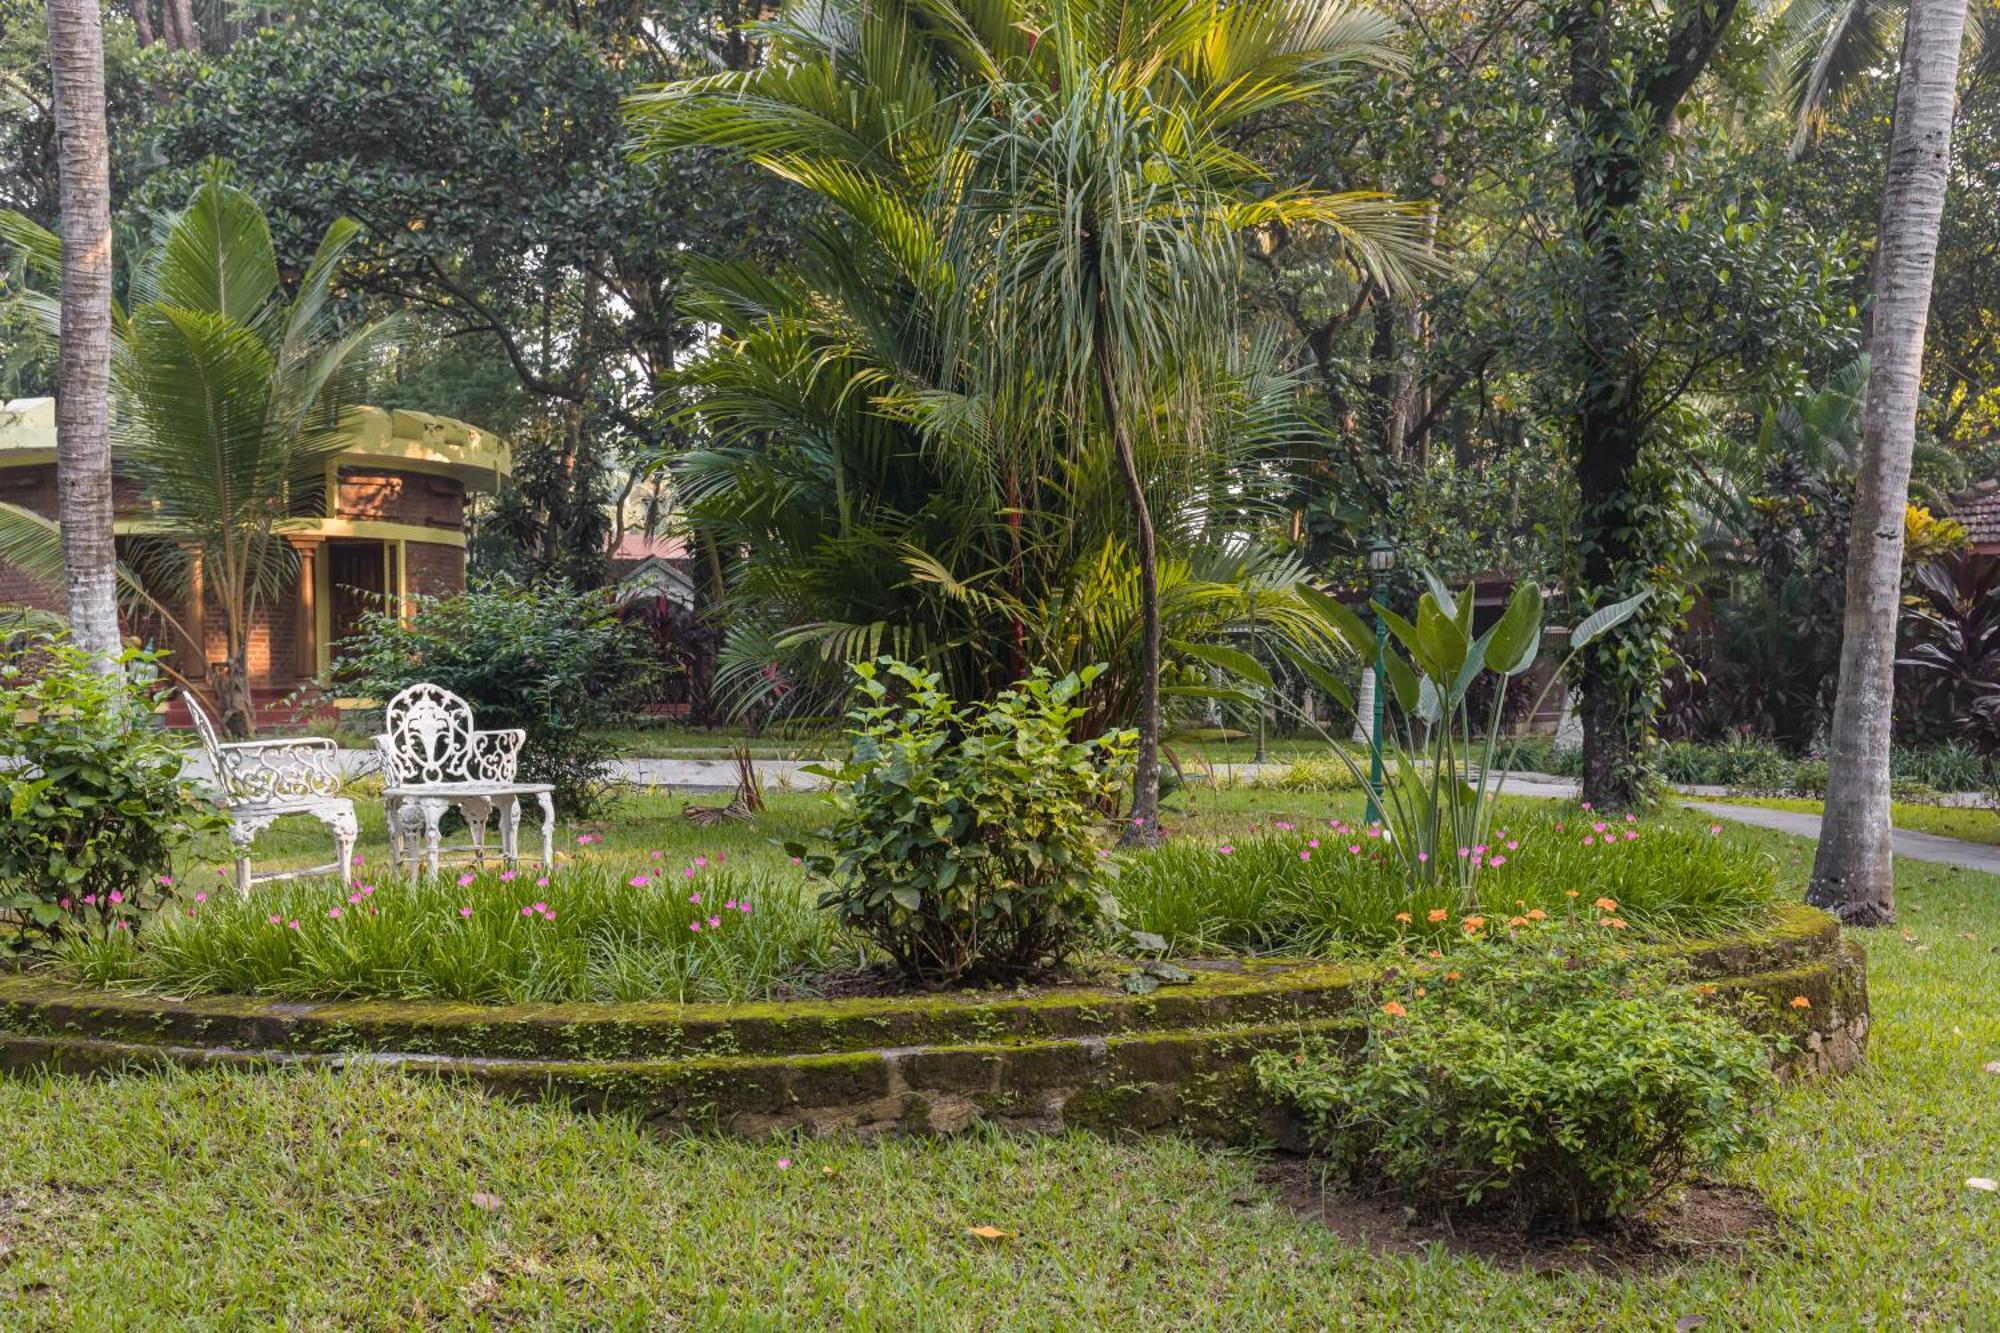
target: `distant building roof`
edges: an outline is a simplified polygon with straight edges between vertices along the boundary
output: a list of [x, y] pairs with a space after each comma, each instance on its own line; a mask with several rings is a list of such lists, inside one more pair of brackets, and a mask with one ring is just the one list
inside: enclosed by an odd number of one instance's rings
[[2000, 478], [1988, 478], [1951, 496], [1949, 500], [1950, 517], [1966, 526], [1969, 542], [1976, 547], [2000, 545]]
[[648, 536], [641, 532], [627, 531], [609, 557], [615, 566], [621, 563], [633, 565], [651, 558], [673, 561], [685, 560], [689, 553], [686, 538], [679, 536]]

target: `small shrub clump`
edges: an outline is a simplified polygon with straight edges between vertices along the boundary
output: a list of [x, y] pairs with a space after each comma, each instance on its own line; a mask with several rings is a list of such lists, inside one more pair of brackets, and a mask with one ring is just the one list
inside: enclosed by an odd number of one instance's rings
[[155, 655], [128, 650], [110, 674], [97, 671], [86, 653], [60, 639], [38, 636], [0, 654], [0, 949], [17, 952], [60, 945], [65, 938], [130, 935], [177, 893], [168, 869], [175, 853], [222, 829], [220, 812], [180, 777], [184, 755], [155, 726], [152, 698], [139, 679], [150, 674]]
[[1388, 971], [1369, 1000], [1365, 1042], [1352, 1056], [1319, 1043], [1258, 1057], [1259, 1084], [1301, 1113], [1316, 1144], [1353, 1176], [1380, 1180], [1422, 1207], [1505, 1211], [1530, 1224], [1571, 1231], [1632, 1215], [1665, 1192], [1762, 1145], [1776, 1084], [1766, 1046], [1663, 959], [1630, 950], [1612, 927], [1619, 905], [1607, 897], [1586, 916], [1513, 916], [1507, 925], [1474, 915], [1451, 923], [1470, 943], [1443, 959], [1411, 958]]
[[960, 707], [941, 689], [939, 676], [888, 658], [855, 667], [864, 704], [851, 713], [850, 754], [841, 768], [818, 770], [832, 779], [836, 818], [822, 833], [832, 852], [789, 847], [827, 887], [819, 900], [847, 925], [877, 942], [908, 981], [938, 986], [966, 979], [1014, 976], [1062, 964], [1117, 908], [1098, 888], [1097, 810], [1114, 803], [1134, 737], [1126, 730], [1078, 742], [1071, 733], [1085, 712], [1076, 702], [1101, 667], [1055, 679], [1040, 670], [983, 706]]
[[609, 795], [611, 746], [600, 734], [653, 685], [660, 666], [640, 631], [619, 621], [609, 597], [601, 592], [576, 593], [562, 584], [524, 585], [496, 578], [449, 598], [418, 598], [416, 614], [403, 616], [400, 605], [385, 604], [364, 613], [357, 630], [344, 639], [329, 676], [339, 691], [385, 703], [407, 686], [428, 680], [467, 700], [481, 729], [522, 728], [525, 733], [520, 776], [523, 781], [552, 783], [556, 805], [569, 817], [588, 818], [601, 811]]

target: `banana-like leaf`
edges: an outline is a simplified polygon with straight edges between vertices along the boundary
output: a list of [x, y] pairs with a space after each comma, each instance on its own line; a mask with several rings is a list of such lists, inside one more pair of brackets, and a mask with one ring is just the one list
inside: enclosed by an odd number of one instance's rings
[[1337, 637], [1345, 641], [1351, 650], [1365, 657], [1372, 656], [1375, 634], [1354, 610], [1324, 591], [1301, 582], [1294, 585], [1293, 590], [1300, 600], [1332, 629]]
[[1249, 653], [1222, 644], [1198, 643], [1170, 640], [1167, 646], [1176, 652], [1200, 660], [1248, 680], [1267, 689], [1273, 688], [1274, 682], [1268, 670]]
[[1427, 594], [1419, 602], [1416, 630], [1423, 649], [1429, 659], [1425, 673], [1440, 682], [1452, 680], [1466, 663], [1469, 647], [1467, 635], [1454, 617], [1446, 614], [1442, 606]]
[[1521, 673], [1531, 667], [1539, 651], [1543, 614], [1543, 599], [1538, 585], [1531, 579], [1517, 583], [1506, 608], [1487, 636], [1486, 663], [1496, 672], [1509, 676]]
[[1653, 596], [1653, 590], [1649, 588], [1620, 601], [1598, 609], [1583, 620], [1572, 631], [1569, 642], [1572, 649], [1579, 649], [1630, 618]]
[[1289, 643], [1280, 642], [1279, 649], [1289, 661], [1319, 687], [1352, 713], [1356, 707], [1354, 696], [1344, 681], [1310, 658], [1306, 653]]
[[1382, 657], [1382, 674], [1387, 677], [1392, 694], [1400, 708], [1406, 713], [1412, 713], [1417, 709], [1421, 696], [1420, 677], [1410, 664], [1394, 651], [1385, 648]]

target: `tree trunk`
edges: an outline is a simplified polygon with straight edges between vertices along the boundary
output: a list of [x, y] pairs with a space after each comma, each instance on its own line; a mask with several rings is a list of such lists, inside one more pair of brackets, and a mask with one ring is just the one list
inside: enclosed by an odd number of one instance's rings
[[1156, 536], [1132, 441], [1124, 420], [1104, 323], [1100, 317], [1093, 340], [1093, 352], [1102, 404], [1135, 520], [1142, 603], [1142, 638], [1138, 751], [1136, 756], [1130, 821], [1120, 841], [1128, 845], [1144, 845], [1158, 841], [1161, 718], [1160, 691], [1162, 632], [1160, 612]]
[[48, 0], [49, 38], [60, 174], [62, 259], [57, 419], [58, 512], [64, 557], [68, 617], [74, 642], [93, 655], [101, 670], [112, 671], [121, 646], [116, 603], [112, 465], [108, 432], [112, 273], [112, 248], [102, 22], [98, 0]]
[[162, 0], [162, 23], [167, 44], [171, 49], [184, 50], [198, 50], [200, 46], [200, 32], [192, 13], [191, 0]]
[[1968, 0], [1911, 0], [1906, 23], [1872, 282], [1870, 364], [1849, 549], [1842, 649], [1828, 760], [1829, 779], [1822, 829], [1806, 899], [1854, 924], [1886, 924], [1894, 919], [1889, 780], [1893, 685], [1904, 531], [1927, 320], [1948, 171], [1958, 63]]
[[155, 39], [150, 10], [150, 0], [131, 0], [130, 8], [138, 45], [142, 48], [152, 45]]

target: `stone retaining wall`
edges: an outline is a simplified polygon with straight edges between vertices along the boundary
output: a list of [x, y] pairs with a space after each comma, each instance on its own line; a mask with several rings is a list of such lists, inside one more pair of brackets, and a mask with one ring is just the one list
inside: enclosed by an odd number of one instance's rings
[[[1287, 1124], [1256, 1092], [1249, 1058], [1262, 1048], [1291, 1046], [1307, 1034], [1338, 1040], [1361, 1031], [1353, 1006], [1367, 969], [1334, 963], [1227, 962], [1197, 966], [1194, 983], [1135, 997], [1113, 989], [1065, 987], [1027, 995], [908, 997], [738, 1005], [471, 1005], [436, 1002], [285, 1003], [237, 997], [166, 998], [85, 990], [31, 975], [0, 976], [0, 1069], [92, 1072], [129, 1066], [383, 1063], [418, 1068], [517, 1096], [549, 1096], [580, 1108], [633, 1110], [655, 1124], [753, 1135], [798, 1128], [820, 1133], [953, 1132], [980, 1120], [1032, 1129], [1087, 1128], [1108, 1133], [1183, 1132], [1235, 1144], [1290, 1138]], [[1793, 1038], [1785, 1072], [1802, 1077], [1845, 1071], [1861, 1059], [1869, 1026], [1864, 956], [1827, 915], [1792, 906], [1765, 932], [1687, 948], [1696, 972], [1722, 994], [1747, 998], [1766, 1028]]]

